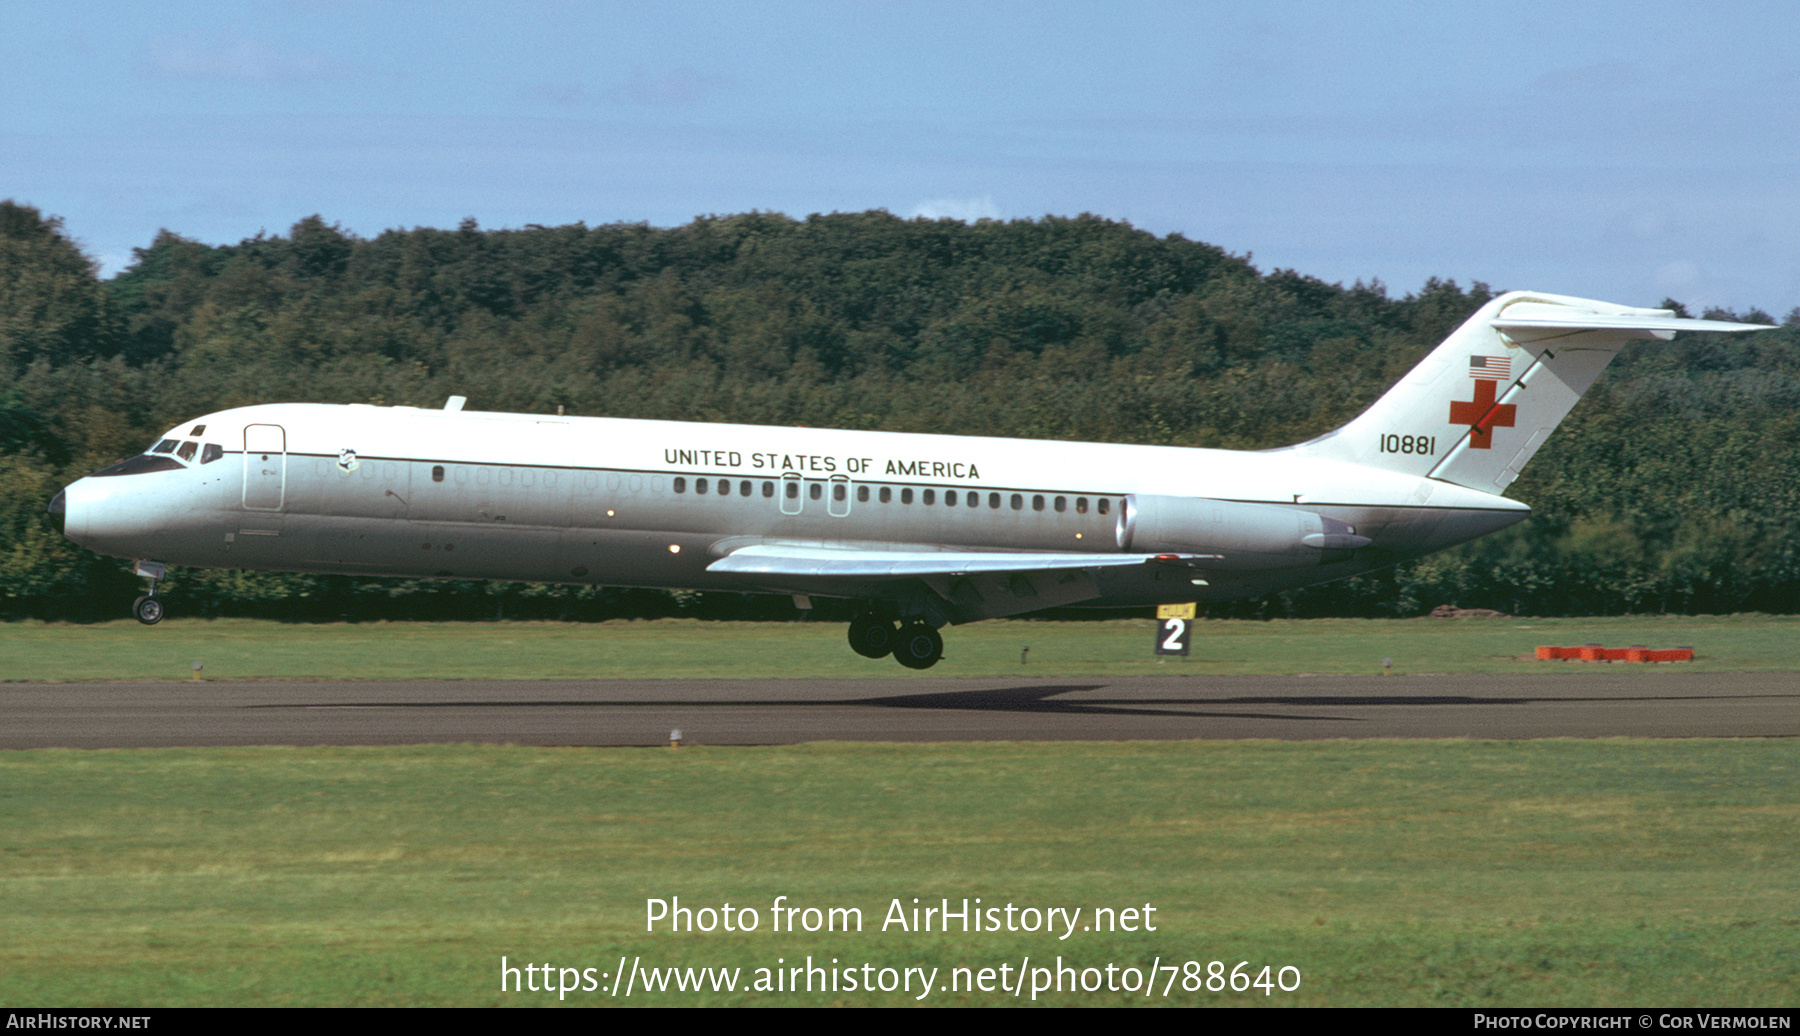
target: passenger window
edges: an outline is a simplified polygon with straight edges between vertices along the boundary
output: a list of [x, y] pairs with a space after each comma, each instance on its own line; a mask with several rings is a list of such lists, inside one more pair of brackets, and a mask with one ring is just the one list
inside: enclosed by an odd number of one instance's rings
[[958, 492], [953, 491], [946, 491], [944, 501], [946, 506], [955, 506], [957, 502]]
[[1040, 511], [1044, 510], [1045, 504], [1045, 498], [1041, 495], [1033, 495], [1032, 507], [1034, 511]]
[[837, 483], [833, 485], [833, 500], [837, 502], [842, 502], [846, 500], [847, 496], [847, 487], [841, 483]]
[[432, 481], [441, 483], [444, 479], [445, 475], [445, 470], [443, 466], [439, 465], [435, 465], [432, 469]]
[[858, 502], [868, 502], [870, 498], [869, 487], [859, 485], [857, 495]]
[[164, 439], [156, 444], [152, 451], [153, 453], [164, 454], [172, 452], [177, 445], [177, 441], [173, 439]]
[[1088, 511], [1088, 502], [1086, 497], [1078, 497], [1076, 500], [1076, 512], [1079, 514], [1086, 514]]
[[706, 494], [708, 491], [708, 479], [704, 478], [697, 478], [695, 482], [695, 490], [696, 494]]
[[903, 489], [901, 493], [901, 502], [904, 504], [911, 504], [913, 501], [913, 490], [909, 487]]
[[203, 465], [219, 459], [223, 456], [223, 447], [217, 444], [208, 443], [203, 446], [201, 453], [201, 462]]
[[1056, 496], [1054, 500], [1054, 510], [1059, 513], [1066, 511], [1066, 498], [1062, 496]]
[[740, 483], [740, 495], [744, 497], [750, 497], [753, 493], [753, 483], [749, 480], [742, 480]]
[[922, 503], [929, 505], [935, 503], [935, 491], [931, 489], [927, 489], [922, 492]]
[[1105, 516], [1109, 511], [1109, 500], [1106, 498], [1099, 498], [1097, 502], [1098, 513]]
[[797, 499], [799, 495], [799, 484], [795, 481], [790, 481], [786, 483], [786, 492], [785, 494], [788, 499]]
[[762, 496], [766, 498], [774, 497], [774, 483], [766, 480], [763, 484]]
[[1023, 505], [1023, 499], [1021, 494], [1013, 493], [1010, 498], [1010, 505], [1013, 510], [1021, 510]]
[[192, 441], [184, 441], [177, 450], [177, 456], [184, 461], [192, 460], [198, 448], [198, 444]]
[[1001, 494], [995, 492], [989, 493], [989, 505], [990, 509], [999, 509], [1001, 505]]
[[809, 495], [811, 499], [818, 500], [822, 498], [822, 485], [816, 482], [810, 485], [810, 491]]
[[879, 501], [882, 503], [889, 503], [892, 499], [892, 491], [890, 487], [882, 486], [879, 492]]
[[672, 484], [673, 491], [678, 494], [686, 492], [686, 479], [683, 477], [674, 477]]

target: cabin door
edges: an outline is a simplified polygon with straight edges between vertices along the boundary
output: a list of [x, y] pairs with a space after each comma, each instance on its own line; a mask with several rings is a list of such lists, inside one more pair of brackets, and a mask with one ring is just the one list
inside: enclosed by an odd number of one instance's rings
[[254, 424], [244, 427], [244, 474], [242, 499], [245, 510], [280, 511], [284, 505], [287, 461], [285, 446], [285, 432], [281, 425]]

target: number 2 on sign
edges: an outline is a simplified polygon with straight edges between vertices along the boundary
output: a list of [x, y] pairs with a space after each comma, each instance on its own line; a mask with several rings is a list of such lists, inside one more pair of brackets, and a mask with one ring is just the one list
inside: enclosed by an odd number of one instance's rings
[[1176, 655], [1185, 656], [1189, 654], [1189, 635], [1191, 620], [1183, 618], [1167, 618], [1160, 620], [1154, 654], [1159, 655]]

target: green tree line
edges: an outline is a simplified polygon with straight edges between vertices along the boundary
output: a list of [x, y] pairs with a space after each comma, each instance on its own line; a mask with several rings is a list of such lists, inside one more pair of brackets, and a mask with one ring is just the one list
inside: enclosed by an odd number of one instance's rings
[[[120, 274], [104, 281], [54, 217], [0, 202], [0, 617], [92, 618], [119, 615], [138, 587], [124, 563], [82, 551], [55, 534], [43, 507], [61, 485], [144, 447], [183, 418], [270, 400], [437, 406], [454, 393], [480, 409], [1239, 448], [1279, 446], [1324, 432], [1355, 416], [1493, 292], [1437, 279], [1398, 299], [1379, 283], [1329, 284], [1287, 269], [1266, 273], [1217, 247], [1092, 216], [1014, 221], [905, 220], [881, 211], [792, 218], [770, 212], [708, 217], [667, 230], [638, 224], [394, 230], [363, 240], [313, 215], [279, 235], [212, 247], [163, 230]], [[1535, 509], [1531, 519], [1508, 532], [1382, 573], [1216, 610], [1263, 615], [1416, 615], [1444, 602], [1528, 614], [1795, 611], [1800, 587], [1800, 309], [1781, 330], [1750, 336], [1683, 335], [1675, 343], [1633, 343], [1510, 491]], [[450, 583], [181, 570], [164, 587], [178, 613], [320, 617], [791, 615], [786, 600], [518, 584]]]

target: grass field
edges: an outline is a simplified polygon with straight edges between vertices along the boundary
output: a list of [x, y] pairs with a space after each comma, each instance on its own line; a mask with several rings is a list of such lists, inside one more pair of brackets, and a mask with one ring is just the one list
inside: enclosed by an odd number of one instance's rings
[[1059, 675], [1373, 673], [1390, 657], [1397, 673], [1579, 672], [1592, 665], [1534, 660], [1537, 644], [1694, 646], [1697, 670], [1800, 670], [1800, 616], [1724, 616], [1585, 619], [1200, 621], [1194, 634], [1192, 656], [1161, 661], [1152, 656], [1153, 619], [1073, 622], [998, 620], [945, 629], [946, 660], [924, 674], [854, 655], [845, 644], [843, 627], [833, 623], [736, 623], [677, 620], [575, 624], [545, 622], [298, 624], [251, 620], [174, 619], [152, 628], [131, 621], [91, 624], [0, 623], [0, 681], [191, 679], [193, 661], [203, 661], [205, 677], [220, 679], [504, 679], [758, 677]]
[[[121, 1005], [1029, 1004], [991, 986], [1029, 968], [1073, 967], [1038, 1003], [1509, 1006], [1779, 1006], [1800, 1000], [1800, 762], [1789, 739], [804, 745], [766, 748], [580, 749], [468, 746], [3, 752], [0, 766], [0, 1002], [36, 1006]], [[331, 679], [908, 675], [901, 667], [852, 656], [837, 625], [670, 622], [317, 625], [176, 619], [152, 630], [133, 624], [0, 626], [0, 680], [189, 679], [196, 657], [210, 678]], [[991, 622], [949, 631], [950, 655], [930, 676], [1017, 675], [1027, 645], [1030, 674], [1375, 672], [1387, 655], [1398, 672], [1592, 672], [1597, 667], [1523, 660], [1537, 643], [1694, 645], [1694, 669], [1795, 669], [1795, 619], [1742, 615], [1723, 619], [1203, 622], [1190, 660], [1151, 659], [1151, 622]], [[1155, 932], [906, 931], [883, 923], [894, 900], [910, 913], [913, 902], [1075, 909], [1154, 907]], [[684, 907], [756, 907], [756, 932], [645, 932], [646, 899], [678, 897]], [[736, 968], [737, 991], [671, 991], [609, 995], [621, 958], [645, 968]], [[773, 931], [775, 897], [792, 906], [859, 908], [860, 932]], [[807, 959], [838, 972], [838, 992], [755, 991], [760, 969], [803, 967]], [[1213, 960], [1227, 973], [1243, 960], [1298, 989], [1205, 990]], [[867, 963], [876, 982], [935, 968], [931, 995], [842, 988]], [[540, 985], [574, 981], [570, 995], [500, 991], [502, 956]], [[1174, 963], [1146, 998], [1141, 976], [1155, 962]], [[1069, 982], [1136, 986], [1072, 993]], [[966, 985], [991, 967], [988, 991]]]
[[[1065, 991], [1039, 997], [1050, 1004], [1519, 1005], [1792, 1005], [1800, 994], [1800, 871], [1792, 860], [1800, 818], [1800, 763], [1786, 740], [899, 745], [822, 744], [760, 749], [543, 749], [488, 747], [13, 752], [1, 754], [0, 1001], [17, 1005], [556, 1005], [556, 994], [500, 991], [500, 959], [611, 974], [622, 957], [647, 967], [739, 968], [740, 987], [780, 961], [939, 969], [929, 1004], [1002, 1004], [1006, 993], [944, 989], [954, 968], [1065, 966], [1121, 969], [1194, 960], [1201, 985], [1210, 960], [1299, 969], [1295, 991], [1184, 992], [1180, 971], [1170, 995]], [[893, 899], [910, 911], [913, 899], [1049, 908], [1154, 907], [1154, 933], [915, 932], [881, 928]], [[643, 992], [573, 992], [564, 1003], [907, 1004], [919, 993]], [[758, 908], [757, 932], [645, 932], [646, 899], [679, 897], [683, 906]], [[862, 932], [773, 932], [769, 906], [782, 894], [795, 906], [861, 908]]]

